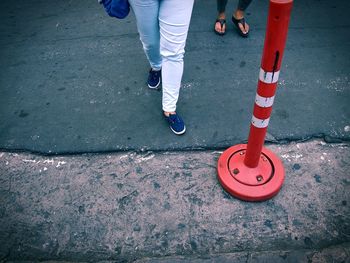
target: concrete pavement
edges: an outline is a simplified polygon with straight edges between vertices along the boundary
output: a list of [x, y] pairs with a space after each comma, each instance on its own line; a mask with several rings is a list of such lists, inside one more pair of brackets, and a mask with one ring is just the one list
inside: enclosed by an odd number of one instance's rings
[[[229, 23], [227, 35], [220, 37], [212, 33], [216, 14], [215, 1], [196, 1], [186, 48], [184, 77], [178, 108], [187, 123], [187, 134], [179, 138], [172, 134], [162, 116], [161, 107], [161, 92], [149, 91], [146, 84], [148, 66], [138, 38], [133, 14], [125, 20], [109, 18], [95, 0], [63, 1], [57, 2], [17, 0], [19, 1], [1, 1], [0, 78], [0, 148], [11, 150], [27, 150], [33, 152], [56, 153], [98, 152], [124, 150], [141, 150], [221, 149], [246, 140], [254, 101], [266, 25], [267, 1], [255, 1], [249, 8], [247, 17], [252, 29], [249, 39], [240, 38]], [[279, 142], [324, 138], [332, 143], [350, 139], [350, 113], [348, 105], [350, 98], [349, 78], [350, 58], [348, 51], [350, 47], [348, 14], [350, 1], [324, 1], [309, 0], [294, 3], [288, 39], [272, 116], [270, 123], [268, 141]], [[234, 1], [228, 4], [233, 9]]]
[[4, 260], [49, 260], [99, 262], [288, 262], [349, 262], [350, 249], [349, 176], [349, 144], [327, 144], [322, 141], [311, 142], [269, 146], [283, 159], [286, 170], [286, 180], [279, 194], [269, 201], [258, 203], [243, 202], [232, 197], [223, 190], [216, 177], [216, 165], [220, 152], [214, 151], [186, 152], [127, 152], [110, 154], [61, 156], [41, 156], [24, 153], [0, 153], [0, 196], [1, 200], [0, 237], [0, 257]]
[[34, 262], [38, 261], [95, 262], [350, 262], [349, 194], [350, 78], [348, 1], [305, 0], [294, 5], [285, 55], [267, 141], [275, 143], [268, 146], [281, 157], [286, 169], [286, 180], [279, 194], [271, 200], [260, 203], [242, 202], [228, 195], [220, 186], [216, 177], [216, 162], [223, 149], [247, 139], [265, 29], [267, 1], [254, 1], [246, 15], [252, 29], [249, 39], [242, 39], [232, 29], [222, 38], [212, 32], [215, 15], [215, 1], [196, 1], [186, 50], [185, 69], [179, 107], [188, 127], [187, 135], [180, 137], [173, 135], [162, 118], [160, 109], [161, 92], [147, 90], [145, 83], [148, 66], [139, 42], [133, 15], [122, 21], [107, 17], [96, 1], [10, 1], [0, 1], [0, 243], [0, 262]]

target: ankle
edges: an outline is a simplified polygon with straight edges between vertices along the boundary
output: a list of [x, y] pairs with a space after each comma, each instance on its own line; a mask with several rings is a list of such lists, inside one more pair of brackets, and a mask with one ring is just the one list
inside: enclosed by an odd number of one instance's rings
[[218, 14], [217, 18], [220, 19], [226, 19], [226, 17], [225, 12], [222, 12]]
[[242, 19], [244, 16], [244, 11], [243, 10], [237, 9], [233, 14], [234, 18], [238, 19]]
[[177, 113], [175, 112], [168, 112], [164, 111], [164, 115], [167, 117], [169, 117], [169, 115], [172, 115]]

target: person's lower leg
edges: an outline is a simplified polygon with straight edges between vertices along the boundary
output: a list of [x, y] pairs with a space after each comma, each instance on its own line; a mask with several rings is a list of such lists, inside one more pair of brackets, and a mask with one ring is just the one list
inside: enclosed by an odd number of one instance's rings
[[240, 19], [244, 17], [244, 15], [245, 11], [252, 1], [253, 0], [239, 0], [238, 3], [237, 7], [233, 14], [233, 15], [236, 19]]

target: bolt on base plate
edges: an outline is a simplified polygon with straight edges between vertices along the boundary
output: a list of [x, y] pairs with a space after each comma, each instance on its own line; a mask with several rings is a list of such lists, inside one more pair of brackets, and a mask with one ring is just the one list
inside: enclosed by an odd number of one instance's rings
[[249, 201], [264, 201], [270, 199], [278, 193], [282, 186], [285, 175], [285, 171], [281, 160], [272, 152], [263, 146], [260, 160], [258, 166], [254, 168], [247, 167], [244, 163], [245, 154], [247, 148], [247, 144], [240, 144], [228, 148], [220, 157], [218, 161], [218, 179], [225, 190], [232, 195], [242, 200]]

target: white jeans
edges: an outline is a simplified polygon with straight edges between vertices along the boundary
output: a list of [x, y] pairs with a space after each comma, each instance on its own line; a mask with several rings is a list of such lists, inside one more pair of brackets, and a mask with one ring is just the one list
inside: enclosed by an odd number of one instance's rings
[[138, 30], [143, 47], [150, 64], [153, 69], [162, 69], [162, 87], [163, 91], [162, 104], [163, 111], [171, 112], [176, 110], [176, 104], [178, 100], [183, 70], [183, 61], [184, 51], [194, 0], [129, 0], [131, 6], [136, 16]]

